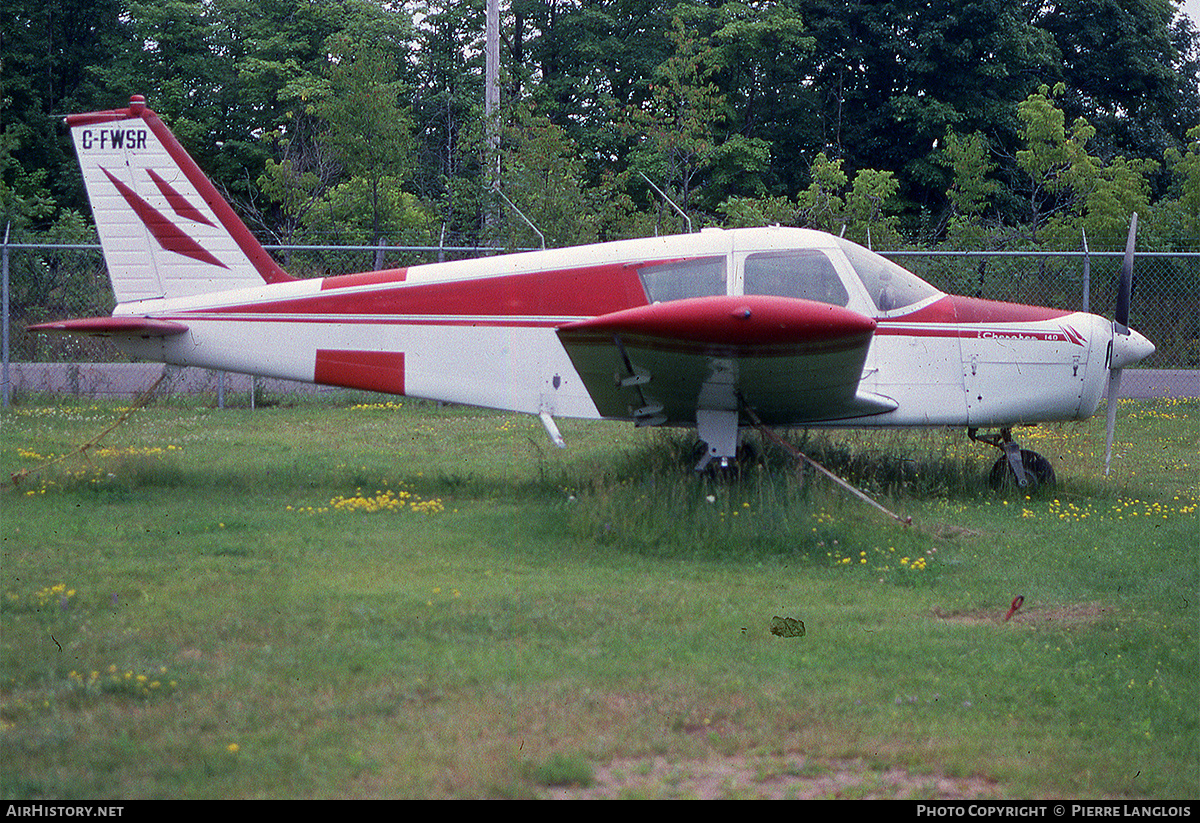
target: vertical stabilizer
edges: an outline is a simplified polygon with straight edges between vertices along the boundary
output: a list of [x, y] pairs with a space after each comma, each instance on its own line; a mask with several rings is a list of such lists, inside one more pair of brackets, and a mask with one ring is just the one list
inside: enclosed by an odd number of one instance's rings
[[262, 247], [156, 114], [146, 107], [143, 97], [134, 95], [128, 108], [68, 116], [66, 120], [72, 135], [117, 302], [121, 303], [158, 298], [174, 298], [292, 280]]

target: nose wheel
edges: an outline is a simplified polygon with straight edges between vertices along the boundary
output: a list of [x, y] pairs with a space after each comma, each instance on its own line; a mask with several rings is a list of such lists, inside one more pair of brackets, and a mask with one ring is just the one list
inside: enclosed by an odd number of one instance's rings
[[977, 429], [971, 428], [967, 432], [971, 440], [990, 444], [1001, 450], [1004, 454], [994, 464], [990, 473], [990, 482], [993, 488], [1000, 490], [1017, 488], [1031, 492], [1043, 486], [1050, 487], [1056, 485], [1056, 477], [1052, 466], [1046, 458], [1037, 452], [1021, 448], [1012, 438], [1011, 428], [1004, 428], [997, 434], [979, 436]]

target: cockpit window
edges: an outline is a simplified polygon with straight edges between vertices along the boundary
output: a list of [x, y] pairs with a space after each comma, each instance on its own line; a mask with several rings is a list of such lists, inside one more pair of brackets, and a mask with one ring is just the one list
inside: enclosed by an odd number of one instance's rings
[[640, 268], [639, 272], [649, 303], [656, 303], [695, 297], [726, 295], [726, 257], [712, 257], [679, 261]]
[[752, 254], [746, 259], [744, 275], [744, 294], [773, 295], [804, 299], [846, 307], [849, 301], [849, 295], [830, 259], [820, 250], [790, 250]]
[[888, 312], [914, 304], [939, 293], [936, 289], [897, 264], [857, 244], [839, 238], [839, 244], [879, 311]]

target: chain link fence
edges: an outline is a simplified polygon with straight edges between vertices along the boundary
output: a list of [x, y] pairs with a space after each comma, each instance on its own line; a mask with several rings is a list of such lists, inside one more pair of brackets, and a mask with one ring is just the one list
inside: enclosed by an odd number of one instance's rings
[[[55, 319], [109, 315], [115, 305], [99, 246], [10, 244], [2, 248], [8, 270], [8, 349], [10, 362], [119, 362], [126, 359], [108, 340], [61, 335], [29, 334], [27, 325]], [[1083, 308], [1111, 318], [1123, 255], [1116, 253], [937, 252], [904, 251], [885, 254], [940, 289], [950, 293], [1071, 310]], [[1130, 324], [1156, 344], [1156, 352], [1139, 366], [1157, 369], [1200, 369], [1200, 253], [1142, 253], [1136, 258]], [[405, 266], [475, 255], [493, 250], [461, 248], [413, 247], [396, 248], [296, 246], [271, 248], [287, 270], [304, 277]]]
[[[1106, 317], [1113, 317], [1123, 258], [1123, 253], [1043, 252], [938, 252], [906, 251], [883, 254], [945, 292], [987, 299], [1070, 310], [1082, 309]], [[1156, 344], [1156, 352], [1137, 366], [1144, 369], [1200, 369], [1200, 253], [1139, 253], [1135, 259], [1129, 325]]]
[[[11, 243], [0, 246], [8, 275], [8, 289], [4, 305], [9, 362], [123, 362], [129, 360], [107, 339], [61, 335], [31, 334], [25, 329], [32, 324], [67, 318], [108, 316], [116, 305], [99, 244], [61, 245]], [[497, 249], [468, 247], [278, 246], [266, 246], [289, 273], [304, 278], [409, 266], [497, 253]]]

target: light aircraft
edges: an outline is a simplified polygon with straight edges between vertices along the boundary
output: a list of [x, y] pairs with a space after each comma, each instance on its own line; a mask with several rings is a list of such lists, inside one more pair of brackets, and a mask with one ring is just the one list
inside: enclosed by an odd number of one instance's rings
[[1016, 425], [1088, 418], [1107, 391], [1109, 454], [1121, 370], [1153, 353], [1153, 344], [1128, 326], [1135, 214], [1113, 322], [1088, 313], [997, 302], [945, 294], [894, 263], [852, 242], [814, 230], [773, 227], [700, 232], [309, 279], [294, 279], [265, 251], [161, 120], [137, 94], [126, 108], [67, 116], [118, 305], [111, 316], [38, 324], [32, 330], [110, 336], [125, 352], [148, 360], [426, 398], [538, 415], [558, 445], [563, 445], [554, 417], [626, 420], [641, 426], [694, 426], [704, 447], [697, 470], [736, 459], [740, 431], [752, 421], [770, 427], [966, 427], [972, 437], [1002, 449], [994, 471], [1024, 485], [1054, 482], [1050, 463], [1012, 440]]

